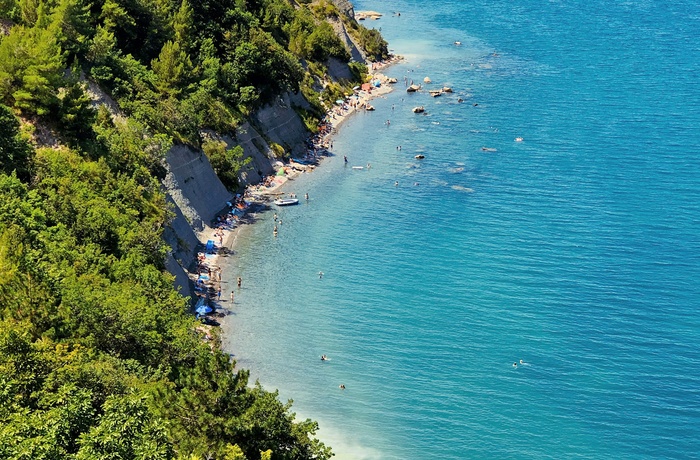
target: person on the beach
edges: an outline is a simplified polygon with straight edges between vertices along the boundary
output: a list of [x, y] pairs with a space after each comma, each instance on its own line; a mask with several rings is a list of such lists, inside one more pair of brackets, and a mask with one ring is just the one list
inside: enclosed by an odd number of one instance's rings
[[344, 156], [344, 163], [346, 164], [348, 163], [348, 159], [347, 156]]
[[273, 219], [274, 217], [274, 221], [277, 221], [278, 217], [276, 213], [275, 212]]
[[239, 277], [237, 279], [237, 286], [240, 288], [242, 284], [242, 279], [243, 278]]
[[309, 197], [308, 193], [305, 193], [305, 200], [307, 200], [308, 202], [309, 198]]
[[275, 226], [273, 231], [273, 235], [276, 237], [278, 234], [278, 230], [277, 226]]
[[222, 292], [221, 293], [221, 288], [219, 288], [217, 292], [217, 296], [219, 301], [221, 300], [221, 296]]
[[231, 291], [230, 295], [230, 299], [231, 303], [234, 303], [234, 291]]

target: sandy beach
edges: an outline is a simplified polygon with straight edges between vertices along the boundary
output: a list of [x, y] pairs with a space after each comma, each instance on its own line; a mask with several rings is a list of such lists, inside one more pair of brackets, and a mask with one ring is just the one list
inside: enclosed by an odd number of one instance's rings
[[[301, 174], [313, 172], [317, 166], [298, 163], [291, 159], [286, 165], [278, 161], [276, 175], [266, 178], [262, 183], [249, 185], [243, 194], [236, 195], [234, 199], [211, 227], [207, 227], [199, 236], [203, 249], [198, 252], [197, 259], [190, 268], [189, 277], [194, 286], [197, 297], [194, 309], [204, 323], [201, 327], [206, 339], [218, 343], [217, 334], [213, 328], [222, 324], [220, 320], [232, 311], [236, 304], [236, 294], [246, 280], [240, 280], [236, 273], [224, 273], [222, 267], [223, 257], [235, 256], [235, 250], [240, 239], [245, 237], [246, 229], [256, 221], [256, 212], [269, 205], [271, 201], [284, 195], [284, 187], [288, 182]], [[332, 137], [343, 122], [359, 111], [375, 111], [370, 102], [374, 99], [383, 97], [393, 90], [393, 84], [397, 82], [378, 71], [402, 59], [398, 57], [393, 57], [387, 61], [371, 64], [372, 72], [369, 84], [364, 85], [347, 98], [343, 104], [333, 107], [319, 125], [319, 132], [310, 139], [306, 158], [316, 160], [321, 167], [325, 156], [332, 155]], [[230, 334], [235, 332], [223, 329], [220, 334]]]

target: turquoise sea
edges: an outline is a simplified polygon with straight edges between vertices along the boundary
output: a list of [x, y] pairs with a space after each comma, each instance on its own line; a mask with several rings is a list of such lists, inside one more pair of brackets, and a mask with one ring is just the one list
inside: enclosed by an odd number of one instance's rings
[[[700, 458], [700, 4], [693, 1], [468, 1], [356, 1], [356, 9], [382, 11], [383, 18], [365, 24], [379, 29], [404, 62], [385, 71], [399, 80], [395, 92], [374, 101], [376, 112], [356, 114], [341, 127], [334, 143], [335, 155], [314, 172], [292, 181], [287, 190], [311, 196], [307, 204], [276, 210], [282, 221], [278, 238], [272, 237], [273, 211], [258, 214], [259, 223], [248, 228], [224, 275], [244, 278], [230, 316], [225, 319], [226, 349], [266, 387], [294, 400], [294, 411], [321, 423], [320, 437], [332, 445], [339, 459], [576, 458]], [[406, 94], [404, 78], [421, 83], [426, 76], [434, 82], [426, 88], [452, 87], [456, 93], [433, 98], [426, 93]], [[353, 170], [342, 163], [345, 154], [352, 165], [372, 164], [369, 170]], [[417, 104], [426, 106], [426, 116], [410, 112]]]

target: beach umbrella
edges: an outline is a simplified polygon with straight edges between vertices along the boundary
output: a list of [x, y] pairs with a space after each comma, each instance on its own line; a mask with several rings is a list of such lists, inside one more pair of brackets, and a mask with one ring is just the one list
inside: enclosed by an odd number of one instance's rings
[[197, 313], [201, 315], [207, 314], [213, 311], [213, 309], [207, 305], [201, 305], [195, 310], [196, 312]]
[[360, 88], [360, 86], [357, 86], [353, 87], [353, 90], [359, 90]]
[[337, 104], [341, 104], [341, 106], [344, 102], [344, 100], [340, 99], [335, 101]]

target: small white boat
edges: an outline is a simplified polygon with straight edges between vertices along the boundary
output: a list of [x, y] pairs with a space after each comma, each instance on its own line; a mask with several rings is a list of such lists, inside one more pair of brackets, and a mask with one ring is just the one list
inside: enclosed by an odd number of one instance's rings
[[286, 199], [279, 199], [274, 201], [274, 204], [278, 206], [284, 206], [295, 205], [299, 203], [299, 200], [295, 198], [290, 198]]
[[423, 106], [417, 106], [419, 107], [415, 107], [411, 110], [415, 113], [423, 113], [425, 110]]

